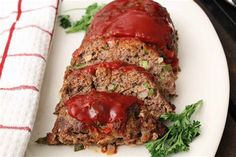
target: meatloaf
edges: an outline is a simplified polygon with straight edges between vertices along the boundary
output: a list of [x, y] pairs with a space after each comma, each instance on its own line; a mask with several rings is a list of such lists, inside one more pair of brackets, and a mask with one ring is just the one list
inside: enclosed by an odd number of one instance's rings
[[[109, 152], [116, 152], [116, 146], [126, 144], [142, 144], [150, 140], [154, 140], [163, 135], [165, 131], [165, 127], [159, 120], [160, 115], [167, 112], [173, 112], [174, 108], [159, 92], [158, 88], [155, 83], [155, 78], [143, 68], [133, 65], [126, 64], [117, 60], [116, 62], [105, 62], [93, 65], [77, 70], [68, 69], [65, 76], [65, 80], [61, 92], [62, 98], [56, 109], [57, 119], [52, 132], [47, 135], [47, 144], [80, 144], [84, 146], [88, 146], [92, 144], [96, 144], [100, 146], [105, 150], [109, 149]], [[101, 114], [100, 108], [106, 108], [105, 102], [100, 100], [102, 96], [105, 99], [112, 99], [108, 105], [114, 104], [112, 105], [117, 109], [110, 110], [106, 110], [107, 113]], [[116, 96], [119, 101], [127, 98], [135, 100], [126, 107], [121, 102], [120, 104], [113, 100]], [[88, 111], [81, 107], [85, 104], [90, 104], [86, 101], [90, 98], [95, 100], [93, 102], [98, 102], [96, 107], [90, 105]], [[104, 122], [99, 115], [103, 117], [107, 115], [108, 116], [115, 115], [115, 117], [122, 117], [121, 119], [110, 121], [108, 120]], [[85, 115], [90, 114], [91, 118], [91, 112], [96, 115], [96, 119], [91, 120]], [[72, 109], [73, 105], [77, 107]], [[124, 111], [120, 111], [121, 107]], [[122, 116], [118, 115], [122, 113]]]
[[60, 144], [76, 145], [83, 148], [94, 144], [100, 146], [104, 152], [112, 153], [116, 152], [116, 147], [120, 145], [129, 144], [142, 144], [151, 140], [155, 140], [164, 135], [166, 128], [160, 121], [160, 116], [168, 112], [174, 112], [175, 107], [169, 101], [169, 97], [176, 95], [175, 88], [175, 82], [179, 70], [177, 54], [177, 34], [169, 15], [165, 8], [159, 4], [151, 0], [115, 0], [107, 5], [95, 15], [81, 45], [73, 54], [72, 60], [65, 73], [63, 85], [61, 89], [61, 98], [59, 103], [57, 104], [55, 112], [57, 119], [52, 130], [44, 139], [49, 145]]

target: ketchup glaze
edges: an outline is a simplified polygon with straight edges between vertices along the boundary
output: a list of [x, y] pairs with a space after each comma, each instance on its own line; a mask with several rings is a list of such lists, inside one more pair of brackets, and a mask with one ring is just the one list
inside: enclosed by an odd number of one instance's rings
[[128, 115], [128, 109], [133, 105], [138, 104], [142, 104], [143, 102], [137, 98], [133, 96], [125, 96], [118, 93], [113, 93], [94, 91], [92, 91], [84, 95], [75, 95], [65, 102], [66, 106], [67, 106], [68, 112], [71, 116], [82, 122], [84, 122], [88, 124], [98, 124], [96, 123], [102, 124], [118, 122], [124, 123], [127, 121]]
[[92, 22], [89, 30], [86, 37], [91, 38], [99, 36], [112, 37], [134, 37], [139, 39], [145, 42], [151, 43], [155, 43], [161, 47], [168, 44], [169, 41], [171, 41], [172, 33], [173, 31], [170, 25], [169, 16], [165, 9], [157, 3], [150, 0], [136, 1], [138, 0], [115, 0], [106, 6], [99, 12], [97, 14], [94, 18]]

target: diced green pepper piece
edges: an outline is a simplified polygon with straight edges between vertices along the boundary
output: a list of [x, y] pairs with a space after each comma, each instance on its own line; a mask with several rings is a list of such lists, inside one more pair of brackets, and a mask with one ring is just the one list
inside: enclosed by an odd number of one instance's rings
[[81, 63], [83, 64], [78, 64], [74, 67], [77, 69], [80, 69], [85, 67], [86, 65], [86, 63]]
[[111, 84], [110, 85], [109, 84], [107, 88], [108, 90], [109, 91], [114, 91], [117, 87], [117, 85]]
[[149, 69], [150, 66], [148, 61], [143, 60], [139, 62], [139, 65], [145, 69]]
[[164, 72], [168, 72], [172, 71], [172, 66], [169, 64], [168, 64], [164, 66], [163, 69]]
[[153, 96], [155, 94], [155, 90], [152, 88], [150, 88], [148, 94], [149, 96]]
[[148, 89], [150, 88], [150, 85], [148, 83], [144, 83], [143, 86]]

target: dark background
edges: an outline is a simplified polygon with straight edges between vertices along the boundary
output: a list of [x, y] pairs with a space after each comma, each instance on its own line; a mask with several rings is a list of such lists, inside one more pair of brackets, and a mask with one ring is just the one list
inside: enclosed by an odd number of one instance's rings
[[194, 0], [204, 11], [210, 19], [215, 29], [218, 34], [224, 49], [226, 56], [228, 64], [230, 77], [230, 100], [228, 113], [227, 120], [223, 136], [220, 145], [216, 154], [217, 157], [236, 157], [236, 100], [236, 8], [223, 0]]

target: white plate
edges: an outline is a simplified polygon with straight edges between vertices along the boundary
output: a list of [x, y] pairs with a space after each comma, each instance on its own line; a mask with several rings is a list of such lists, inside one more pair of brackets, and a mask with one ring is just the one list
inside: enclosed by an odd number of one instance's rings
[[[192, 142], [190, 151], [173, 155], [178, 157], [201, 156], [214, 156], [217, 149], [224, 129], [228, 106], [229, 92], [229, 82], [227, 65], [223, 49], [218, 37], [212, 25], [207, 17], [201, 9], [191, 0], [160, 0], [159, 2], [166, 7], [170, 14], [179, 35], [179, 54], [181, 70], [177, 84], [177, 92], [179, 96], [173, 101], [177, 108], [177, 112], [182, 110], [184, 106], [195, 102], [200, 99], [204, 99], [204, 104], [198, 113], [197, 112], [194, 117], [202, 122], [201, 135]], [[52, 129], [56, 116], [52, 115], [55, 106], [59, 100], [59, 91], [62, 85], [64, 72], [70, 61], [72, 53], [79, 45], [85, 33], [65, 34], [63, 29], [56, 25], [52, 50], [49, 57], [44, 81], [38, 114], [27, 151], [25, 157], [56, 157], [60, 156], [67, 157], [91, 157], [89, 156], [100, 157], [107, 155], [100, 153], [98, 147], [93, 147], [89, 149], [77, 152], [74, 152], [72, 146], [56, 146], [38, 145], [33, 142], [38, 138], [44, 136]], [[112, 157], [149, 157], [150, 155], [144, 146], [123, 146], [118, 148], [118, 153]], [[83, 8], [95, 1], [87, 1], [64, 1], [61, 7], [62, 11], [76, 7]], [[77, 18], [84, 14], [84, 9], [70, 12]], [[108, 3], [108, 1], [100, 1], [98, 2]]]

